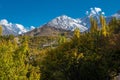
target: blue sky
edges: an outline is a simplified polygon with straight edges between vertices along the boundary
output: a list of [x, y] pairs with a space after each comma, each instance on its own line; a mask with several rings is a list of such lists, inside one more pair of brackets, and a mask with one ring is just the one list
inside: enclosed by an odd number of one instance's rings
[[2, 19], [6, 19], [10, 22], [15, 23], [19, 23], [27, 27], [31, 26], [35, 26], [37, 27], [47, 22], [56, 17], [64, 14], [74, 18], [79, 18], [85, 16], [85, 12], [91, 8], [92, 7], [99, 7], [105, 12], [106, 16], [112, 15], [113, 14], [117, 11], [120, 10], [120, 0], [0, 0], [0, 20]]

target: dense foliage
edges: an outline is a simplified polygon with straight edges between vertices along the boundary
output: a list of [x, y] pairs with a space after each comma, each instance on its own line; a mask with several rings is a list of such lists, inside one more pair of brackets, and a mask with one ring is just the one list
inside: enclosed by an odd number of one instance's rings
[[107, 24], [104, 17], [100, 16], [101, 27], [97, 25], [97, 21], [93, 18], [91, 16], [91, 27], [88, 32], [87, 30], [85, 33], [80, 33], [79, 29], [76, 29], [72, 38], [70, 39], [65, 38], [65, 36], [60, 35], [57, 37], [31, 37], [25, 36], [15, 37], [11, 35], [7, 36], [3, 36], [1, 35], [2, 29], [0, 26], [0, 80], [111, 80], [115, 77], [120, 73], [120, 24], [120, 20], [114, 18]]
[[29, 62], [29, 61], [31, 54], [28, 53], [30, 53], [29, 51], [31, 50], [29, 50], [27, 41], [25, 37], [22, 40], [20, 44], [18, 43], [20, 42], [16, 42], [16, 38], [15, 40], [14, 36], [1, 36], [0, 39], [0, 80], [34, 80], [32, 79], [37, 80], [39, 80], [40, 76], [39, 71], [40, 73], [39, 68], [40, 67], [35, 66], [37, 67], [32, 66]]

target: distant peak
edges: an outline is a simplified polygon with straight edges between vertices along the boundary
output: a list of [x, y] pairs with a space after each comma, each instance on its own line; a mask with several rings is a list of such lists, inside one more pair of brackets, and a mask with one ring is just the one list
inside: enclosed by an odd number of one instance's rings
[[120, 18], [120, 10], [118, 11], [114, 14], [111, 16], [118, 18]]
[[60, 16], [55, 18], [46, 24], [47, 26], [54, 27], [58, 29], [60, 29], [61, 27], [61, 29], [74, 31], [75, 28], [79, 28], [81, 31], [82, 32], [86, 30], [87, 30], [87, 28], [80, 24], [80, 20], [77, 20], [73, 18], [69, 17], [66, 15], [62, 15]]
[[8, 21], [6, 19], [2, 19], [1, 21], [0, 19], [0, 24], [8, 24]]
[[68, 17], [68, 16], [64, 14], [59, 17]]
[[74, 19], [66, 15], [62, 15], [60, 16], [59, 16], [53, 19], [54, 20], [61, 21], [68, 20], [72, 20]]
[[106, 13], [102, 12], [102, 9], [97, 7], [93, 7], [95, 8], [90, 8], [90, 10], [88, 11], [86, 11], [86, 15], [90, 16], [88, 17], [93, 16], [97, 16], [102, 14], [103, 15]]
[[22, 25], [21, 24], [8, 22], [8, 20], [7, 19], [3, 19], [1, 20], [0, 21], [0, 25], [2, 25], [3, 29], [3, 34], [6, 35], [12, 34], [16, 35], [21, 34], [27, 32], [27, 29]]
[[118, 13], [116, 14], [120, 14], [120, 10], [116, 12]]
[[62, 15], [56, 18], [62, 18], [66, 19], [67, 18], [72, 18], [66, 15]]

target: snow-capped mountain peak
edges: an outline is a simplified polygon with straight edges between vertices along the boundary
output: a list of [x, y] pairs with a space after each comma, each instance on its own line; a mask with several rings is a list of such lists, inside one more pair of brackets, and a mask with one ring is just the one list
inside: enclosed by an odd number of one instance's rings
[[3, 35], [7, 35], [11, 34], [16, 35], [21, 34], [27, 32], [27, 31], [24, 26], [20, 24], [16, 24], [10, 23], [5, 19], [1, 19], [3, 20], [0, 20], [0, 25], [2, 26], [3, 30]]
[[[105, 15], [105, 14], [102, 10], [101, 8], [95, 7], [94, 8], [90, 8], [90, 10], [86, 11], [86, 16], [83, 16], [85, 17], [75, 19], [67, 16], [68, 15], [62, 15], [57, 17], [53, 19], [49, 22], [44, 25], [43, 24], [43, 28], [45, 26], [49, 27], [53, 27], [57, 29], [61, 29], [74, 31], [74, 29], [79, 28], [81, 32], [83, 32], [87, 30], [89, 30], [90, 26], [91, 26], [90, 19], [91, 15], [95, 20], [96, 18], [96, 20], [98, 24], [99, 27], [100, 25], [100, 21], [99, 19], [100, 15]], [[31, 30], [35, 29], [34, 25], [33, 27], [32, 25], [28, 30], [26, 29], [25, 28], [23, 25], [19, 24], [14, 24], [9, 22], [5, 19], [1, 19], [3, 20], [0, 20], [0, 25], [2, 25], [3, 29], [3, 34], [12, 34], [16, 35], [24, 33]], [[120, 11], [119, 11], [111, 16], [104, 17], [106, 18], [106, 22], [108, 23], [112, 18], [113, 17], [119, 18], [120, 20]]]
[[[0, 25], [3, 25], [8, 26], [9, 24], [7, 20], [6, 19], [2, 19], [0, 22]], [[11, 26], [11, 23], [10, 24]]]
[[67, 15], [62, 15], [58, 17], [57, 18], [61, 19], [59, 18], [63, 19], [67, 19], [70, 18], [68, 19], [72, 18], [67, 16]]
[[114, 14], [113, 13], [112, 17], [120, 18], [120, 10], [118, 11]]
[[94, 16], [105, 15], [104, 11], [103, 13], [102, 10], [103, 9], [96, 7], [92, 8], [90, 8], [90, 11], [86, 11], [86, 15], [90, 17], [90, 16]]
[[83, 32], [87, 30], [87, 28], [80, 24], [80, 21], [72, 18], [65, 15], [63, 15], [58, 17], [57, 17], [49, 22], [48, 21], [47, 26], [56, 27], [54, 28], [59, 28], [67, 30], [71, 30], [72, 32], [75, 28], [79, 28], [81, 32]]
[[[105, 12], [103, 12], [101, 8], [95, 7], [94, 8], [90, 8], [90, 10], [89, 11], [86, 11], [86, 16], [82, 18], [80, 18], [81, 21], [81, 25], [83, 25], [88, 28], [91, 26], [91, 23], [90, 23], [90, 17], [92, 17], [97, 20], [98, 24], [100, 24], [100, 20], [99, 20], [100, 15], [105, 15]], [[85, 24], [85, 25], [84, 24]]]

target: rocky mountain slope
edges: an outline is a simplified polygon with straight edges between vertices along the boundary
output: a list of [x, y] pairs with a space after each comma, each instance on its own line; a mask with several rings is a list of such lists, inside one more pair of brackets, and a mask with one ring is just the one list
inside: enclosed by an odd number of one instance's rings
[[58, 17], [57, 17], [46, 24], [46, 26], [49, 26], [54, 27], [60, 29], [69, 30], [74, 31], [74, 29], [79, 28], [81, 32], [83, 32], [87, 30], [87, 27], [84, 26], [80, 24], [80, 21], [76, 19], [74, 19], [65, 15], [63, 15]]
[[65, 30], [60, 28], [59, 29], [57, 28], [45, 25], [39, 28], [37, 28], [31, 31], [29, 31], [23, 35], [34, 36], [55, 36], [62, 35], [71, 36], [72, 34], [73, 33], [69, 30]]

